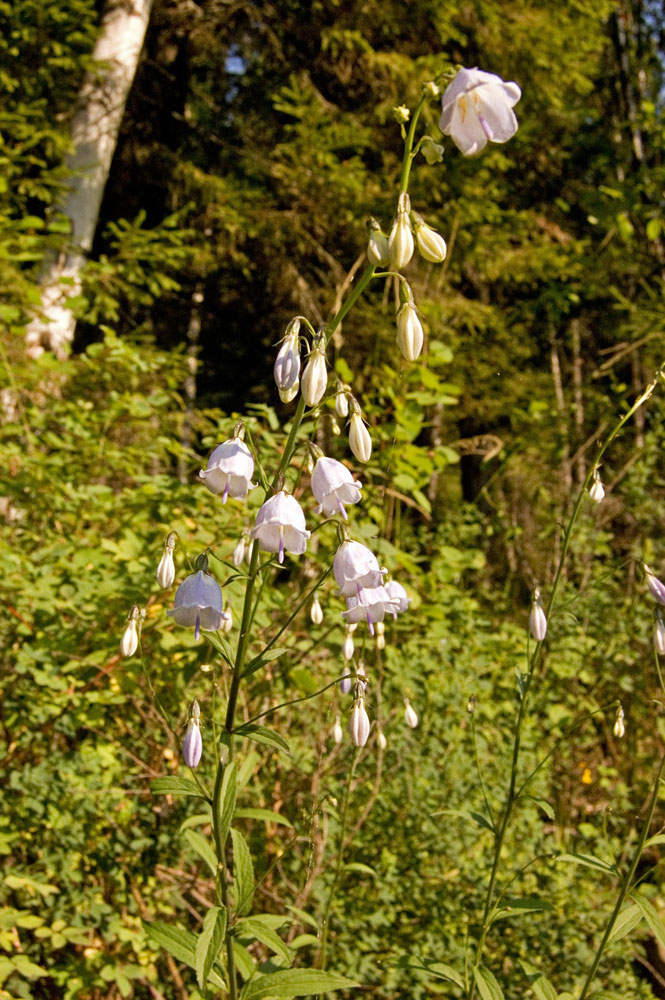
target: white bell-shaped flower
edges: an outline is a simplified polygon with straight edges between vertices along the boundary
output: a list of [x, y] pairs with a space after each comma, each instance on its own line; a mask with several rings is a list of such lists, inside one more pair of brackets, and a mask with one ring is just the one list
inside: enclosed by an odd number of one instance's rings
[[532, 637], [538, 642], [544, 641], [547, 630], [547, 619], [541, 602], [539, 589], [534, 591], [529, 620], [529, 627]]
[[349, 446], [354, 456], [361, 462], [365, 463], [369, 461], [372, 453], [372, 442], [371, 437], [363, 421], [359, 408], [353, 412], [350, 419], [349, 440]]
[[289, 324], [274, 364], [274, 378], [282, 402], [289, 402], [296, 396], [299, 386], [299, 380], [301, 365], [299, 336], [300, 320], [294, 318]]
[[422, 350], [424, 339], [423, 328], [418, 316], [417, 311], [413, 302], [407, 301], [400, 308], [397, 315], [397, 343], [400, 351], [407, 361], [416, 361]]
[[325, 343], [324, 338], [318, 337], [310, 354], [301, 379], [301, 388], [302, 396], [307, 406], [314, 407], [320, 402], [324, 395], [327, 387], [327, 373], [325, 353]]
[[364, 698], [358, 698], [354, 703], [351, 716], [349, 723], [349, 733], [354, 744], [358, 747], [364, 747], [369, 737], [370, 729], [370, 721], [365, 707]]
[[341, 596], [346, 597], [356, 596], [360, 588], [374, 588], [382, 585], [384, 571], [380, 567], [375, 555], [362, 543], [347, 539], [338, 548], [334, 558], [333, 571]]
[[305, 516], [299, 503], [294, 497], [282, 490], [272, 496], [263, 504], [258, 513], [255, 524], [250, 533], [251, 539], [258, 539], [262, 550], [278, 554], [278, 559], [281, 564], [284, 560], [284, 551], [300, 556], [305, 552], [308, 539], [311, 533], [306, 528]]
[[178, 625], [195, 628], [195, 636], [198, 640], [200, 630], [214, 631], [220, 628], [225, 617], [223, 606], [222, 591], [214, 577], [202, 568], [186, 577], [176, 591], [173, 609], [167, 612], [168, 616], [173, 618]]
[[647, 584], [653, 598], [660, 604], [665, 606], [665, 584], [658, 578], [654, 574], [648, 566], [644, 563], [643, 568]]
[[399, 198], [398, 211], [389, 236], [389, 249], [390, 263], [395, 270], [400, 270], [410, 262], [414, 251], [414, 239], [409, 215], [410, 211], [410, 202], [408, 194], [404, 193]]
[[156, 576], [159, 585], [164, 589], [169, 589], [173, 584], [175, 577], [175, 569], [173, 552], [176, 542], [176, 536], [175, 532], [171, 532], [168, 536], [164, 544], [163, 554], [157, 569]]
[[406, 611], [410, 602], [410, 599], [405, 589], [401, 584], [394, 580], [390, 580], [385, 583], [385, 588], [392, 600], [397, 602], [397, 609], [399, 613]]
[[370, 634], [374, 636], [374, 624], [383, 621], [386, 613], [397, 615], [398, 602], [392, 599], [383, 585], [369, 588], [359, 588], [356, 596], [346, 598], [347, 610], [342, 613], [348, 623], [367, 622]]
[[254, 460], [249, 449], [238, 435], [216, 447], [208, 461], [207, 469], [199, 472], [200, 477], [210, 491], [214, 494], [222, 493], [222, 501], [224, 504], [229, 496], [239, 499], [246, 499], [248, 491], [257, 485], [250, 482], [254, 471]]
[[464, 155], [472, 155], [483, 149], [488, 142], [505, 143], [517, 132], [518, 123], [512, 108], [520, 100], [521, 90], [515, 82], [506, 83], [497, 75], [479, 70], [462, 68], [442, 96], [442, 113], [439, 124], [442, 132], [450, 137]]
[[389, 244], [388, 239], [381, 229], [379, 224], [376, 219], [370, 219], [368, 226], [369, 231], [369, 235], [367, 251], [367, 256], [369, 263], [375, 266], [379, 266], [386, 267], [389, 262]]
[[420, 215], [413, 213], [416, 244], [421, 255], [424, 259], [432, 263], [442, 263], [447, 254], [447, 247], [446, 242], [443, 237], [432, 228], [426, 224]]
[[323, 456], [318, 458], [312, 473], [311, 482], [312, 491], [318, 503], [316, 513], [323, 513], [330, 518], [339, 512], [346, 521], [347, 518], [345, 504], [351, 505], [360, 502], [362, 483], [355, 481], [351, 472], [340, 462], [334, 459]]
[[404, 698], [404, 716], [406, 724], [410, 728], [416, 728], [418, 724], [418, 718], [417, 714], [411, 705], [408, 698]]

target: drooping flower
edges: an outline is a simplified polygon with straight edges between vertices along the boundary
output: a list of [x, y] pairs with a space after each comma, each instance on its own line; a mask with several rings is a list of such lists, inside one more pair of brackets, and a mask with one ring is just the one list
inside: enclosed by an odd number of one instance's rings
[[195, 699], [190, 707], [187, 727], [182, 746], [183, 758], [187, 766], [191, 768], [196, 768], [200, 761], [202, 753], [202, 739], [200, 731], [200, 709], [198, 703]]
[[135, 654], [138, 647], [139, 639], [139, 632], [138, 628], [140, 620], [140, 612], [138, 607], [134, 605], [129, 614], [127, 624], [120, 642], [120, 655], [125, 658], [129, 658]]
[[385, 588], [391, 598], [398, 603], [398, 612], [403, 612], [407, 610], [410, 602], [407, 592], [401, 584], [394, 580], [390, 580], [385, 583]]
[[404, 358], [409, 361], [416, 361], [422, 350], [424, 339], [423, 328], [413, 301], [406, 301], [399, 309], [397, 315], [397, 344]]
[[310, 618], [313, 624], [320, 625], [323, 620], [323, 612], [318, 595], [315, 595], [310, 608]]
[[400, 270], [410, 262], [414, 251], [414, 240], [409, 216], [410, 210], [410, 200], [408, 194], [401, 193], [398, 204], [398, 211], [389, 235], [389, 249], [390, 263], [395, 270]]
[[367, 252], [368, 263], [378, 266], [387, 267], [389, 260], [389, 245], [387, 236], [384, 234], [377, 220], [373, 218], [369, 220], [368, 226], [369, 234]]
[[409, 699], [405, 697], [404, 702], [404, 716], [406, 724], [410, 728], [416, 728], [418, 724], [418, 718], [417, 714], [411, 705]]
[[352, 623], [367, 622], [370, 634], [374, 635], [374, 624], [383, 621], [386, 613], [393, 614], [396, 618], [398, 607], [398, 602], [390, 597], [383, 585], [367, 588], [358, 587], [356, 596], [346, 598], [347, 604], [347, 610], [342, 613], [347, 622]]
[[156, 576], [159, 585], [164, 589], [169, 589], [173, 584], [175, 577], [175, 569], [173, 553], [175, 546], [177, 537], [174, 531], [167, 536], [164, 546], [163, 554], [157, 569]]
[[529, 620], [529, 626], [532, 637], [538, 642], [544, 641], [547, 629], [547, 619], [540, 598], [540, 591], [537, 589], [534, 591]]
[[439, 124], [442, 132], [450, 137], [464, 155], [472, 155], [483, 149], [488, 142], [505, 143], [517, 132], [518, 123], [512, 108], [521, 98], [521, 88], [514, 82], [504, 82], [499, 76], [475, 68], [460, 70], [442, 96], [442, 113]]
[[665, 585], [660, 579], [656, 577], [648, 566], [644, 563], [643, 567], [648, 587], [654, 599], [661, 605], [665, 605]]
[[254, 460], [249, 449], [244, 443], [240, 433], [236, 433], [233, 438], [215, 448], [208, 461], [207, 470], [200, 470], [199, 475], [209, 490], [214, 494], [222, 493], [222, 502], [225, 503], [229, 495], [237, 499], [245, 499], [249, 490], [254, 489], [256, 485], [251, 482], [254, 469]]
[[362, 483], [355, 481], [351, 472], [340, 461], [322, 456], [317, 459], [311, 478], [311, 485], [312, 491], [318, 503], [316, 513], [323, 513], [330, 518], [339, 512], [346, 521], [347, 518], [345, 504], [351, 505], [357, 503], [361, 498]]
[[665, 655], [665, 626], [660, 608], [656, 608], [655, 617], [653, 638], [655, 651], [660, 656]]
[[168, 616], [172, 617], [178, 625], [195, 628], [195, 638], [199, 638], [200, 630], [214, 631], [220, 628], [225, 617], [221, 588], [212, 575], [207, 572], [207, 559], [200, 556], [197, 561], [198, 571], [185, 578], [176, 591], [173, 609], [167, 612]]
[[336, 744], [340, 744], [343, 738], [343, 732], [340, 721], [340, 717], [341, 716], [337, 715], [335, 721], [332, 731], [332, 735], [333, 739]]
[[443, 237], [427, 224], [420, 215], [416, 213], [412, 213], [413, 222], [417, 247], [422, 257], [429, 262], [434, 263], [442, 263], [447, 254], [447, 247], [446, 242]]
[[601, 503], [605, 496], [605, 490], [598, 471], [596, 468], [593, 474], [593, 482], [589, 489], [589, 496], [592, 501], [597, 504]]
[[339, 590], [340, 595], [344, 597], [352, 597], [357, 595], [360, 588], [374, 588], [382, 585], [384, 572], [380, 567], [378, 562], [371, 550], [361, 543], [346, 539], [338, 548], [333, 561], [333, 571]]
[[349, 435], [349, 445], [353, 454], [359, 461], [364, 463], [368, 462], [371, 456], [372, 448], [372, 444], [371, 437], [363, 421], [360, 408], [356, 400], [352, 396], [349, 403], [351, 413]]
[[299, 380], [301, 365], [299, 337], [300, 321], [297, 317], [289, 323], [275, 361], [273, 370], [276, 385], [282, 402], [288, 403], [296, 396], [299, 388]]
[[324, 395], [327, 387], [327, 373], [325, 351], [325, 337], [317, 336], [303, 373], [301, 383], [302, 396], [307, 406], [314, 407], [320, 402]]
[[370, 721], [365, 707], [364, 698], [360, 697], [355, 700], [349, 724], [349, 730], [353, 743], [358, 747], [362, 747], [366, 744], [370, 731]]
[[282, 490], [276, 493], [263, 504], [257, 515], [255, 525], [250, 532], [250, 538], [259, 540], [261, 550], [277, 553], [279, 562], [283, 564], [285, 551], [299, 556], [305, 552], [308, 539], [311, 533], [306, 527], [305, 516], [299, 503], [294, 497]]

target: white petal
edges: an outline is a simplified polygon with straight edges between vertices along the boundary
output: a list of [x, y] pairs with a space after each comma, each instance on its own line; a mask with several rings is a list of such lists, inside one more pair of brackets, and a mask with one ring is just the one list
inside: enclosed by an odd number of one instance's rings
[[518, 123], [511, 106], [506, 100], [502, 90], [497, 87], [487, 87], [478, 92], [478, 110], [491, 130], [491, 142], [502, 143], [508, 141], [517, 131]]

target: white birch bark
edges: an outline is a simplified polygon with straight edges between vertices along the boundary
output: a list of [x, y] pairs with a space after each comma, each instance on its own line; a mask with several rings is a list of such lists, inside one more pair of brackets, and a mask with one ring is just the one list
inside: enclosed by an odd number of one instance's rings
[[80, 291], [80, 271], [92, 245], [101, 203], [128, 95], [138, 64], [149, 19], [152, 0], [111, 0], [111, 5], [104, 17], [100, 34], [93, 53], [96, 66], [87, 76], [81, 89], [72, 123], [72, 153], [66, 162], [72, 171], [71, 186], [60, 208], [71, 222], [71, 247], [51, 262], [42, 284], [42, 309], [28, 326], [26, 337], [27, 354], [35, 358], [48, 348], [58, 356], [65, 356], [73, 339], [76, 321], [65, 300]]

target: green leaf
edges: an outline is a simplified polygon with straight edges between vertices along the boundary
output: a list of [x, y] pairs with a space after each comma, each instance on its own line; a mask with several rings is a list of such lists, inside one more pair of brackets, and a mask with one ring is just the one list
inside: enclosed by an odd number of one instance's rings
[[489, 969], [482, 965], [473, 968], [474, 977], [482, 1000], [504, 1000], [504, 994], [498, 982]]
[[194, 851], [209, 867], [214, 877], [217, 873], [218, 862], [214, 851], [208, 840], [195, 830], [187, 829], [184, 834], [184, 839]]
[[315, 918], [301, 909], [290, 904], [287, 909], [294, 914], [303, 924], [308, 925], [318, 931], [318, 924]]
[[290, 965], [293, 959], [293, 953], [274, 930], [268, 926], [258, 917], [245, 917], [237, 922], [237, 932], [242, 938], [246, 935], [259, 941], [282, 958]]
[[422, 967], [426, 971], [437, 978], [452, 982], [463, 989], [464, 987], [464, 982], [462, 978], [455, 969], [443, 963], [436, 962]]
[[187, 777], [170, 776], [156, 779], [152, 781], [150, 787], [153, 794], [166, 794], [192, 796], [206, 798], [193, 780]]
[[359, 862], [351, 862], [344, 865], [344, 870], [348, 872], [355, 872], [367, 874], [373, 877], [378, 877], [377, 873], [374, 869], [367, 865]]
[[234, 879], [236, 912], [242, 916], [249, 912], [251, 907], [254, 889], [254, 876], [253, 865], [250, 851], [245, 839], [240, 831], [232, 828], [231, 833], [233, 848], [233, 873]]
[[267, 809], [259, 808], [245, 808], [241, 809], [237, 809], [235, 813], [236, 818], [242, 818], [262, 820], [267, 823], [274, 823], [286, 826], [293, 829], [292, 823], [280, 814]]
[[604, 861], [592, 855], [572, 853], [558, 855], [554, 860], [558, 862], [560, 861], [577, 864], [595, 869], [604, 873], [616, 875], [618, 873], [615, 865]]
[[608, 937], [608, 944], [618, 940], [630, 933], [640, 924], [643, 918], [643, 914], [640, 908], [636, 903], [623, 909], [618, 916], [613, 928]]
[[283, 737], [273, 730], [267, 727], [255, 724], [247, 724], [235, 730], [235, 734], [239, 736], [245, 737], [278, 750], [282, 751], [291, 756], [291, 752], [288, 744]]
[[644, 919], [650, 930], [656, 938], [661, 947], [665, 948], [665, 924], [662, 918], [650, 902], [641, 896], [636, 895], [631, 897], [639, 908]]
[[533, 896], [513, 899], [506, 899], [503, 906], [498, 910], [494, 917], [495, 922], [497, 920], [520, 916], [529, 913], [551, 911], [553, 907], [548, 902], [538, 897]]
[[195, 969], [195, 960], [196, 938], [192, 933], [158, 921], [149, 922], [143, 921], [149, 937], [171, 954], [176, 959]]
[[555, 812], [550, 803], [543, 799], [532, 796], [525, 796], [525, 798], [530, 800], [536, 804], [545, 814], [550, 820], [555, 820]]
[[278, 658], [290, 650], [286, 648], [272, 648], [257, 656], [247, 663], [243, 672], [242, 676], [245, 677], [259, 670], [267, 663]]
[[241, 993], [241, 1000], [261, 1000], [268, 997], [285, 998], [329, 992], [339, 989], [357, 988], [360, 984], [338, 974], [311, 969], [292, 969], [275, 972], [262, 976], [258, 975], [245, 985]]
[[520, 964], [528, 979], [535, 996], [537, 1000], [557, 1000], [557, 992], [548, 979], [534, 966], [528, 962], [520, 959]]
[[225, 936], [227, 917], [225, 908], [214, 906], [209, 909], [204, 918], [202, 931], [196, 942], [195, 955], [196, 972], [198, 984], [201, 989], [206, 989], [209, 974], [213, 964], [218, 955]]
[[495, 832], [494, 826], [490, 820], [482, 814], [474, 811], [469, 811], [468, 815], [480, 826], [491, 831], [491, 832]]
[[223, 774], [220, 793], [215, 805], [217, 816], [218, 834], [222, 848], [225, 843], [234, 813], [237, 788], [237, 765], [232, 761], [226, 767]]
[[238, 939], [234, 937], [232, 940], [233, 951], [237, 968], [243, 978], [247, 980], [252, 979], [256, 971], [256, 965], [249, 951], [242, 945]]

